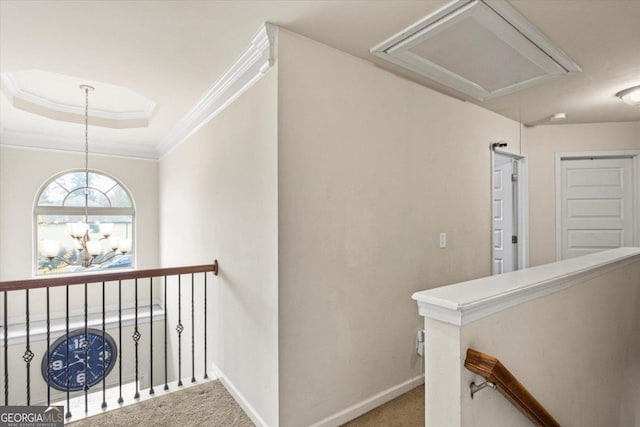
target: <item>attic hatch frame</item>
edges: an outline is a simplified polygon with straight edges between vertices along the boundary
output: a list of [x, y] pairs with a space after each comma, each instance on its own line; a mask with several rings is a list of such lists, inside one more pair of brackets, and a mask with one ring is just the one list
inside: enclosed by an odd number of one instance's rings
[[[481, 101], [501, 96], [531, 87], [560, 77], [582, 72], [581, 68], [565, 53], [505, 0], [457, 0], [443, 7], [402, 31], [369, 50], [374, 55]], [[540, 75], [496, 89], [488, 89], [479, 84], [424, 57], [410, 51], [414, 47], [429, 41], [433, 37], [452, 28], [468, 19], [472, 19], [484, 29], [503, 42], [524, 59], [529, 61], [533, 70], [537, 68], [542, 71]], [[525, 50], [518, 50], [518, 45]], [[452, 54], [458, 55], [459, 51]]]

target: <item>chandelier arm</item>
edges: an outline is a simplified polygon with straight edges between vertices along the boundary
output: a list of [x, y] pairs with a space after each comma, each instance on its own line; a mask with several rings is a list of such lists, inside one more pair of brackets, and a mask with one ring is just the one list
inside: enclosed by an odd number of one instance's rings
[[[127, 254], [123, 253], [120, 253], [116, 250], [112, 250], [102, 255], [90, 256], [92, 259], [92, 264], [101, 264], [105, 262], [109, 261], [118, 256], [123, 256]], [[50, 261], [57, 260], [63, 262], [68, 265], [80, 265], [83, 263], [75, 263], [69, 260], [59, 256], [49, 257], [43, 256], [43, 257], [52, 260]]]
[[123, 255], [125, 254], [120, 254], [115, 251], [116, 250], [112, 250], [95, 258], [94, 259], [94, 264], [101, 264], [108, 261], [112, 260], [114, 258], [119, 255]]

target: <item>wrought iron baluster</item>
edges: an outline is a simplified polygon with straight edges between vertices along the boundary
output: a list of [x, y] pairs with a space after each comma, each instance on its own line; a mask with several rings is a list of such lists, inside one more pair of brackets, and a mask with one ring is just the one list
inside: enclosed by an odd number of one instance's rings
[[[106, 345], [105, 336], [106, 325], [105, 316], [105, 283], [103, 280], [102, 285], [102, 381], [103, 397], [103, 401], [101, 407], [103, 409], [107, 407], [106, 398], [106, 377], [105, 373], [107, 361]], [[111, 354], [110, 357], [114, 357]]]
[[138, 355], [138, 344], [141, 337], [138, 328], [138, 280], [136, 277], [135, 282], [135, 321], [134, 332], [132, 336], [135, 344], [135, 387], [136, 391], [133, 399], [137, 399], [140, 397], [139, 392], [138, 380], [139, 376]]
[[46, 339], [47, 345], [46, 349], [47, 359], [47, 406], [50, 406], [51, 395], [50, 392], [50, 378], [51, 374], [50, 359], [50, 354], [49, 350], [50, 346], [50, 289], [48, 286], [46, 289]]
[[29, 300], [29, 289], [26, 289], [26, 330], [26, 345], [25, 352], [23, 355], [23, 359], [26, 364], [26, 402], [28, 407], [31, 401], [30, 390], [30, 370], [31, 362], [34, 358], [34, 354], [30, 348], [30, 323]]
[[120, 279], [118, 282], [118, 328], [119, 340], [118, 347], [120, 348], [119, 363], [119, 393], [118, 404], [123, 404], [122, 389], [122, 360], [123, 356], [122, 345], [122, 297], [121, 293], [122, 289], [122, 282]]
[[70, 380], [69, 357], [69, 287], [67, 284], [66, 289], [66, 327], [65, 345], [66, 359], [66, 364], [65, 368], [66, 380], [66, 389], [67, 411], [65, 416], [68, 420], [72, 415], [70, 409]]
[[164, 389], [165, 391], [169, 389], [168, 384], [168, 378], [167, 357], [167, 335], [168, 331], [167, 324], [168, 315], [167, 308], [167, 277], [165, 274], [164, 279], [164, 378], [165, 382]]
[[203, 273], [204, 279], [204, 379], [208, 379], [207, 370], [207, 272]]
[[87, 373], [89, 341], [88, 332], [88, 287], [86, 282], [84, 285], [84, 339], [82, 345], [84, 352], [83, 370], [84, 374], [84, 386], [83, 384], [85, 407], [85, 413], [88, 413], [88, 391], [89, 389], [87, 381]]
[[151, 276], [149, 279], [150, 302], [149, 303], [150, 325], [150, 370], [149, 368], [150, 376], [150, 383], [149, 381], [150, 387], [149, 394], [152, 395], [154, 394], [153, 383], [153, 279]]
[[5, 406], [8, 406], [9, 394], [9, 382], [8, 359], [8, 299], [8, 295], [6, 290], [4, 293], [4, 310], [3, 317], [4, 347], [4, 402]]
[[196, 382], [195, 375], [195, 352], [194, 317], [194, 272], [191, 275], [191, 345], [192, 367], [192, 377], [191, 381], [192, 383]]
[[181, 277], [182, 276], [178, 275], [178, 323], [176, 327], [176, 332], [177, 330], [179, 340], [178, 353], [178, 371], [179, 373], [178, 386], [182, 386], [181, 373], [181, 335], [184, 329], [181, 320]]

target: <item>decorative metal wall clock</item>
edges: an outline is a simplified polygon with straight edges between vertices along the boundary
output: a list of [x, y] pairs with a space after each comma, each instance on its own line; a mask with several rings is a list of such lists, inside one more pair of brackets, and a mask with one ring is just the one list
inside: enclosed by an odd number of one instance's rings
[[115, 364], [117, 357], [117, 347], [112, 337], [101, 330], [88, 328], [85, 336], [85, 328], [69, 331], [68, 340], [66, 334], [57, 339], [48, 349], [49, 359], [46, 352], [41, 363], [42, 375], [46, 383], [48, 382], [51, 387], [63, 391], [78, 391], [92, 386], [98, 383], [109, 374]]

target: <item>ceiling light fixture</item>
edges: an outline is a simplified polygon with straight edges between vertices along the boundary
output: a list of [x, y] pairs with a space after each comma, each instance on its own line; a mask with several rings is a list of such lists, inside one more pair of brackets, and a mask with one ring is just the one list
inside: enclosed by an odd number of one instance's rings
[[634, 106], [640, 106], [640, 86], [636, 86], [621, 91], [616, 94], [622, 101], [629, 105]]
[[557, 113], [553, 115], [550, 118], [551, 121], [560, 121], [566, 119], [567, 116], [566, 113]]
[[[74, 264], [71, 260], [57, 256], [61, 247], [60, 241], [52, 240], [45, 240], [41, 242], [41, 254], [50, 260], [57, 259], [71, 265], [81, 265], [86, 268], [95, 265], [99, 265], [131, 251], [132, 243], [131, 239], [120, 239], [112, 235], [114, 223], [95, 223], [95, 228], [98, 232], [99, 237], [91, 238], [90, 233], [93, 229], [89, 223], [88, 205], [90, 192], [88, 160], [89, 156], [88, 139], [88, 104], [89, 92], [94, 90], [94, 87], [84, 84], [79, 87], [85, 92], [85, 157], [84, 180], [84, 222], [66, 223], [67, 232], [73, 240], [73, 246], [80, 254], [80, 263]], [[108, 251], [103, 251], [103, 241], [107, 241]]]

